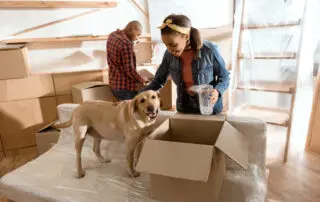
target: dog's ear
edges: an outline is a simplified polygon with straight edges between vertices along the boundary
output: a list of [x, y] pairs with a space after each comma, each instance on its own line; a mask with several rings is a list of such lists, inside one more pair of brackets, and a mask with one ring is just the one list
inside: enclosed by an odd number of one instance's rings
[[160, 102], [160, 108], [164, 107], [163, 106], [163, 102], [160, 95], [160, 92], [158, 90], [157, 95]]
[[127, 113], [129, 118], [132, 118], [133, 117], [133, 113], [137, 111], [137, 100], [136, 98], [132, 98], [134, 99], [130, 100], [127, 106]]
[[138, 100], [139, 99], [136, 98], [132, 99], [132, 104], [131, 102], [132, 108], [132, 113], [136, 112], [138, 109]]

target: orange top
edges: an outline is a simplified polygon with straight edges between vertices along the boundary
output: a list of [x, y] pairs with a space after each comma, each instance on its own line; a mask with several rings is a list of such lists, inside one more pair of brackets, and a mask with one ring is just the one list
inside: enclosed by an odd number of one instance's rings
[[189, 92], [189, 90], [188, 90], [194, 83], [192, 75], [192, 61], [194, 57], [194, 52], [191, 50], [187, 50], [182, 53], [180, 57], [182, 64], [182, 72], [183, 80], [185, 87], [186, 91]]

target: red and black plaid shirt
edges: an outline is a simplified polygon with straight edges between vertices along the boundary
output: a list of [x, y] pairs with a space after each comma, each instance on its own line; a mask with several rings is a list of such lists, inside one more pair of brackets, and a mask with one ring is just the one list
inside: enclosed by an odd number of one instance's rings
[[114, 90], [123, 90], [136, 91], [136, 83], [143, 83], [144, 79], [137, 73], [136, 68], [136, 57], [134, 51], [134, 47], [132, 41], [130, 41], [122, 31], [118, 29], [117, 31], [111, 33], [108, 38], [107, 43], [107, 60], [109, 68], [109, 81], [110, 87]]

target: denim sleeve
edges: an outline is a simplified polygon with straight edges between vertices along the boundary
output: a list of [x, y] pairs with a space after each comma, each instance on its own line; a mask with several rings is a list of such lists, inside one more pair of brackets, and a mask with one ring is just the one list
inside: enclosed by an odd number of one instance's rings
[[224, 60], [220, 54], [219, 49], [218, 51], [218, 46], [212, 43], [213, 51], [214, 55], [213, 62], [214, 72], [215, 74], [218, 78], [215, 88], [219, 92], [220, 96], [228, 89], [230, 81], [230, 74], [226, 67]]
[[170, 62], [169, 61], [169, 56], [170, 58], [168, 51], [166, 51], [163, 58], [162, 62], [157, 70], [154, 78], [148, 86], [141, 91], [150, 90], [158, 91], [161, 88], [163, 87], [167, 80], [169, 74], [169, 70], [168, 70]]

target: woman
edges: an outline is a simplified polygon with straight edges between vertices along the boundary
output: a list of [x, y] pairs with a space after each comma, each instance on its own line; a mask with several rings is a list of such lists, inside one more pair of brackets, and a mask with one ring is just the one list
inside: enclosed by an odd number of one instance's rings
[[213, 110], [213, 114], [218, 114], [223, 110], [222, 96], [229, 85], [229, 73], [225, 66], [224, 60], [219, 53], [216, 45], [209, 41], [204, 40], [202, 43], [199, 30], [191, 26], [191, 21], [185, 15], [169, 15], [165, 19], [160, 27], [162, 40], [167, 48], [163, 58], [162, 62], [157, 71], [154, 80], [143, 90], [159, 90], [165, 83], [169, 74], [177, 86], [177, 111], [184, 113], [200, 113], [198, 96], [188, 90], [192, 85], [209, 84], [213, 86], [213, 89], [211, 93], [211, 104], [214, 104]]

